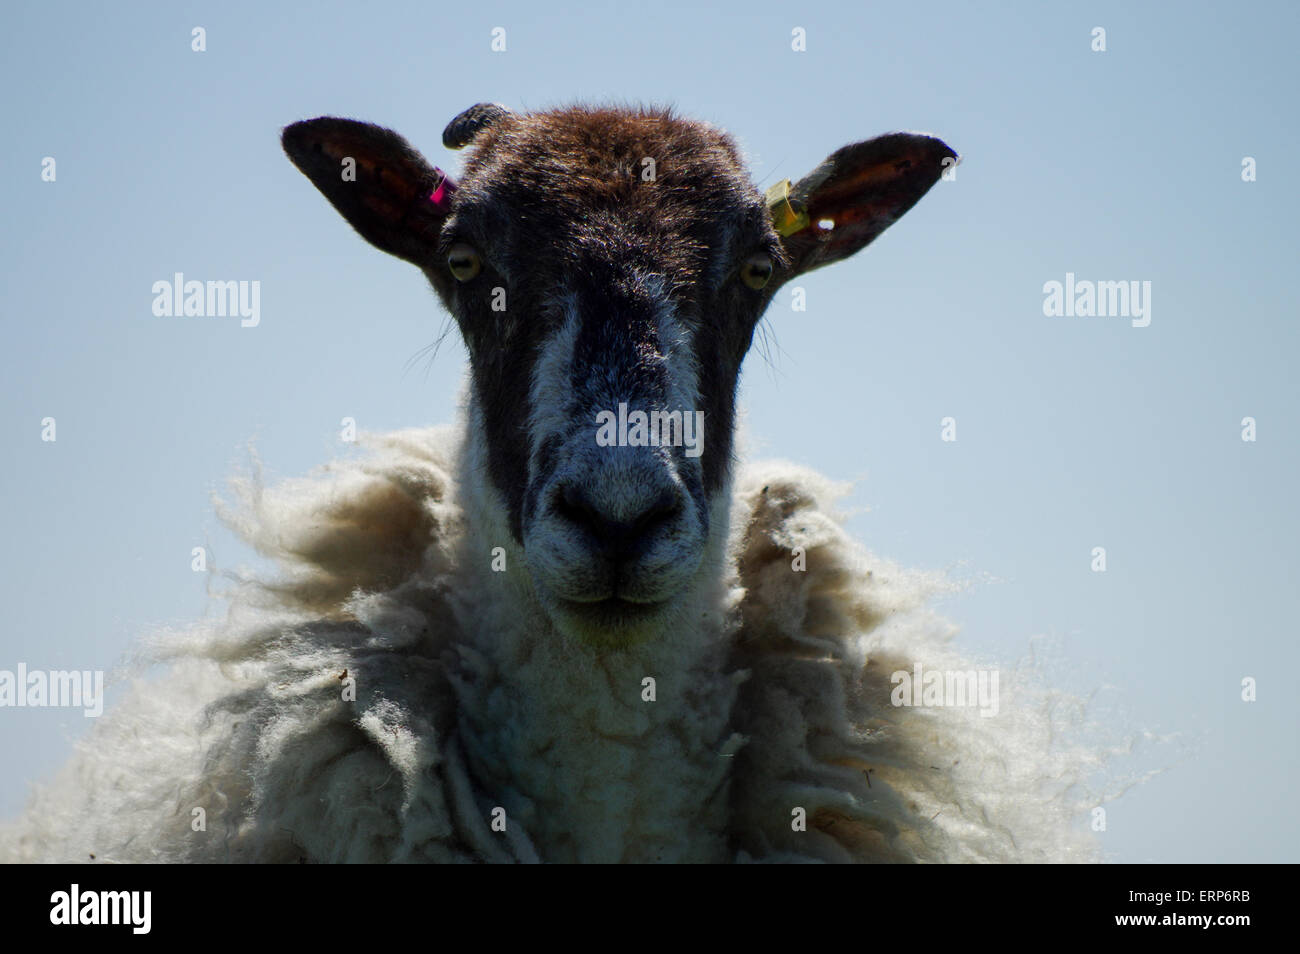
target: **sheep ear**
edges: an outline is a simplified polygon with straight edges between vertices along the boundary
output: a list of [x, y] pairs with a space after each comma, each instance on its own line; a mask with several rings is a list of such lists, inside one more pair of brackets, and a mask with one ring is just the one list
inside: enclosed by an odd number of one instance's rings
[[791, 264], [786, 279], [839, 260], [858, 252], [909, 210], [958, 158], [955, 152], [938, 138], [912, 133], [893, 133], [840, 148], [794, 186], [785, 181], [768, 190], [768, 205]]
[[389, 129], [351, 120], [324, 117], [292, 124], [283, 130], [282, 145], [288, 157], [315, 185], [362, 237], [384, 251], [424, 267], [432, 258], [455, 186], [445, 173], [430, 164], [407, 141]]

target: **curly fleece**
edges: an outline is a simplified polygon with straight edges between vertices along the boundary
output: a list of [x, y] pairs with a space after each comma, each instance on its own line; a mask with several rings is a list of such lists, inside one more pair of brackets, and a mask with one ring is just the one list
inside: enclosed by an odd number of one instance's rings
[[[1002, 671], [1000, 713], [989, 719], [968, 708], [895, 708], [890, 677], [896, 670], [973, 668], [950, 647], [952, 627], [923, 608], [944, 582], [876, 559], [847, 539], [832, 510], [843, 488], [785, 462], [749, 466], [735, 480], [728, 552], [716, 554], [707, 586], [685, 603], [664, 639], [625, 651], [597, 653], [556, 637], [514, 576], [492, 573], [471, 502], [457, 498], [472, 470], [450, 430], [410, 430], [366, 439], [369, 453], [267, 490], [256, 477], [237, 482], [238, 502], [222, 514], [235, 531], [282, 567], [275, 579], [242, 582], [224, 619], [155, 638], [143, 655], [163, 673], [138, 675], [124, 701], [96, 724], [59, 775], [35, 791], [26, 813], [0, 833], [0, 857], [10, 860], [299, 862], [600, 861], [1093, 861], [1096, 845], [1076, 823], [1092, 755], [1065, 742], [1051, 698], [1014, 672]], [[655, 679], [655, 701], [644, 699], [646, 676]], [[791, 568], [800, 551], [807, 569]]]

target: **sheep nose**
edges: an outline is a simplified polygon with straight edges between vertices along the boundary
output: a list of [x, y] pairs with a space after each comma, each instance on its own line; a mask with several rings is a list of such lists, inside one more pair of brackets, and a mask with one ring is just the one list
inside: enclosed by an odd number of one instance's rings
[[631, 556], [639, 543], [652, 537], [654, 533], [678, 516], [683, 510], [682, 492], [674, 485], [645, 488], [629, 497], [619, 494], [616, 504], [609, 494], [595, 493], [587, 482], [574, 482], [563, 484], [556, 497], [555, 508], [558, 514], [590, 535], [612, 558], [619, 559]]

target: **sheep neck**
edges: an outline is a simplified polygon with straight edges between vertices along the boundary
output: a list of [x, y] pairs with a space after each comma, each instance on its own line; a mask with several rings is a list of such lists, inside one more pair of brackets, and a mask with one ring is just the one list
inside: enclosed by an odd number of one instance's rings
[[[505, 825], [518, 825], [540, 857], [549, 861], [712, 861], [726, 858], [725, 821], [729, 791], [732, 710], [739, 680], [726, 672], [726, 644], [733, 627], [736, 592], [726, 566], [726, 500], [715, 507], [716, 531], [700, 571], [657, 637], [619, 651], [597, 650], [568, 640], [549, 622], [534, 594], [521, 552], [507, 532], [505, 508], [481, 479], [481, 448], [471, 426], [462, 465], [460, 489], [466, 525], [457, 562], [458, 637], [452, 682], [457, 696], [456, 735], [482, 811], [505, 808]], [[505, 549], [506, 567], [494, 570], [491, 552], [497, 545]]]

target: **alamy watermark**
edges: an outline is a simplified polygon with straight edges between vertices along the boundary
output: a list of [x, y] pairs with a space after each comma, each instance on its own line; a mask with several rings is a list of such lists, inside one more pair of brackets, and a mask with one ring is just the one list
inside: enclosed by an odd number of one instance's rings
[[28, 670], [26, 663], [19, 663], [16, 671], [0, 670], [0, 707], [67, 708], [82, 708], [84, 717], [93, 718], [102, 715], [104, 699], [103, 694], [104, 673], [100, 671]]
[[151, 890], [98, 891], [81, 889], [79, 883], [71, 883], [69, 891], [56, 891], [51, 896], [50, 924], [74, 926], [81, 925], [119, 925], [130, 926], [134, 934], [149, 934], [151, 929]]
[[1064, 283], [1054, 280], [1047, 281], [1042, 288], [1044, 296], [1043, 314], [1048, 317], [1108, 317], [1131, 318], [1133, 327], [1147, 327], [1151, 321], [1151, 281], [1105, 281], [1077, 280], [1073, 272], [1067, 272]]
[[891, 702], [896, 707], [978, 707], [982, 717], [997, 716], [999, 709], [999, 672], [995, 670], [924, 670], [918, 661], [911, 672], [902, 669], [891, 674], [891, 682], [895, 687], [891, 693]]
[[152, 312], [156, 317], [241, 317], [241, 327], [256, 327], [260, 322], [260, 280], [207, 281], [185, 280], [183, 273], [176, 272], [171, 282], [163, 280], [154, 282], [152, 286], [153, 295]]
[[683, 446], [687, 457], [698, 457], [702, 455], [704, 435], [704, 414], [702, 410], [690, 411], [636, 410], [629, 412], [626, 402], [619, 404], [617, 413], [610, 410], [598, 411], [595, 420], [597, 425], [596, 442], [601, 447], [616, 446]]

